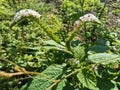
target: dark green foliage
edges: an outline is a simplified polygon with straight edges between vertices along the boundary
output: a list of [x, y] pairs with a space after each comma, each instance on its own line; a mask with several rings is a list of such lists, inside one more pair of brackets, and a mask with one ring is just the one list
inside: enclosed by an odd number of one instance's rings
[[99, 88], [99, 89], [104, 90], [119, 90], [117, 87], [116, 82], [114, 81], [109, 80], [105, 78], [97, 78], [97, 84]]

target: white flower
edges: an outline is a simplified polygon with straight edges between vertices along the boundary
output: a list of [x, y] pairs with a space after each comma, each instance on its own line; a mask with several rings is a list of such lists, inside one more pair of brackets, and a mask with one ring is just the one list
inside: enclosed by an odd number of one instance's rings
[[85, 14], [85, 15], [80, 17], [79, 20], [75, 21], [74, 25], [74, 29], [78, 28], [79, 27], [81, 23], [88, 22], [93, 22], [101, 24], [101, 23], [97, 17], [96, 17], [92, 14]]
[[26, 17], [24, 18], [31, 17], [29, 16], [36, 18], [34, 19], [39, 19], [41, 16], [39, 13], [33, 10], [29, 9], [23, 9], [25, 10], [21, 10], [15, 14], [13, 21], [13, 23], [17, 23], [19, 21], [23, 18]]
[[78, 19], [80, 19], [80, 21], [85, 22], [92, 22], [101, 23], [97, 17], [92, 14], [86, 14]]

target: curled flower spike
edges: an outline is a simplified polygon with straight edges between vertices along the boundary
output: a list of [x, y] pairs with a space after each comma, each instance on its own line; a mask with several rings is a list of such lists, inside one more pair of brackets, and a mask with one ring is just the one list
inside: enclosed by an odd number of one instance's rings
[[74, 29], [79, 27], [81, 23], [88, 22], [92, 22], [96, 23], [101, 24], [101, 23], [97, 17], [92, 14], [85, 14], [85, 15], [80, 17], [79, 20], [75, 21], [74, 25]]
[[101, 23], [97, 17], [92, 14], [85, 14], [85, 15], [80, 17], [79, 20], [75, 21], [74, 26], [73, 25], [74, 30], [71, 32], [70, 33], [68, 39], [67, 37], [66, 45], [68, 50], [71, 51], [72, 51], [71, 48], [70, 44], [71, 40], [75, 37], [77, 33], [82, 26], [83, 25], [85, 24], [83, 23], [91, 22], [98, 23], [96, 24], [101, 24]]
[[13, 25], [18, 22], [23, 18], [32, 17], [36, 19], [39, 19], [41, 16], [39, 13], [33, 10], [29, 9], [23, 9], [25, 10], [21, 10], [15, 14], [13, 21], [12, 25], [13, 23]]
[[101, 23], [97, 17], [92, 14], [86, 14], [78, 19], [83, 22], [93, 22], [101, 24], [99, 23]]

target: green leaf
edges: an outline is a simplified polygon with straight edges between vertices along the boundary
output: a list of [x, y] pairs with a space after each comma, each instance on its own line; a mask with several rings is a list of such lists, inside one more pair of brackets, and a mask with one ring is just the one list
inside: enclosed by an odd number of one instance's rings
[[96, 52], [97, 53], [102, 53], [107, 51], [108, 49], [108, 47], [107, 46], [99, 45], [94, 45], [90, 47], [89, 50], [92, 51]]
[[73, 50], [75, 58], [79, 59], [80, 61], [84, 59], [85, 55], [85, 48], [80, 46], [78, 46], [73, 49]]
[[59, 44], [52, 40], [46, 40], [48, 41], [44, 41], [43, 44], [45, 46], [51, 46], [60, 48], [65, 49], [65, 47]]
[[41, 49], [43, 49], [44, 51], [44, 49], [48, 51], [50, 50], [59, 51], [60, 51], [71, 54], [71, 52], [67, 51], [65, 45], [64, 47], [64, 43], [60, 43], [63, 45], [61, 45], [52, 40], [46, 40], [48, 41], [44, 41]]
[[55, 31], [48, 26], [47, 25], [44, 21], [40, 20], [42, 21], [39, 21], [39, 23], [41, 27], [42, 29], [43, 27], [43, 29], [51, 39], [55, 41], [55, 42], [60, 44], [61, 42], [60, 38], [56, 35], [51, 32], [51, 31]]
[[35, 77], [30, 81], [24, 85], [21, 89], [22, 90], [45, 90], [52, 84], [54, 79], [56, 79], [61, 75], [63, 74], [63, 68], [66, 66], [60, 65], [52, 65], [50, 66], [42, 72], [42, 74], [46, 74], [47, 76], [48, 77], [44, 76], [40, 76], [38, 75]]
[[106, 43], [110, 42], [101, 38], [98, 38], [95, 42], [95, 44], [100, 45], [104, 45], [104, 46], [108, 44]]
[[119, 90], [117, 87], [117, 85], [115, 81], [109, 80], [105, 78], [99, 78], [98, 76], [97, 81], [97, 85], [99, 89], [100, 90]]
[[120, 56], [119, 56], [115, 54], [101, 53], [96, 53], [98, 54], [93, 54], [88, 56], [88, 60], [94, 63], [107, 64], [113, 63], [114, 61], [114, 63], [120, 61]]
[[93, 71], [89, 69], [82, 69], [82, 71], [81, 69], [77, 75], [78, 78], [80, 82], [83, 86], [84, 87], [85, 87], [92, 90], [98, 90], [97, 85], [96, 76], [95, 76]]
[[95, 45], [93, 45], [90, 47], [89, 48], [90, 51], [93, 51], [97, 53], [101, 53], [105, 52], [109, 49], [110, 43], [110, 42], [100, 38], [95, 41]]
[[55, 90], [63, 90], [63, 89], [66, 85], [66, 79], [64, 79], [59, 83], [58, 84]]

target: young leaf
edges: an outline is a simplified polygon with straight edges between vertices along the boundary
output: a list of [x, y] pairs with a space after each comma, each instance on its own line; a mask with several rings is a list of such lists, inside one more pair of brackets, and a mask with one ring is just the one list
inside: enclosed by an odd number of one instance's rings
[[80, 60], [80, 61], [84, 59], [85, 55], [85, 48], [80, 46], [78, 46], [73, 49], [74, 55], [76, 58]]

